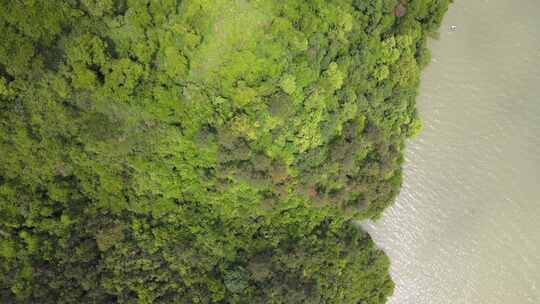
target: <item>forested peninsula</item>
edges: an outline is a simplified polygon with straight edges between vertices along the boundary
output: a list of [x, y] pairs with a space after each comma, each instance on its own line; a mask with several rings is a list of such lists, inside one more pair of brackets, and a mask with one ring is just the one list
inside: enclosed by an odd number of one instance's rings
[[376, 219], [395, 198], [401, 185], [404, 142], [422, 127], [415, 107], [420, 71], [431, 60], [426, 45], [427, 37], [435, 34], [450, 0], [49, 0], [0, 0], [0, 237], [0, 303], [298, 303], [383, 304], [393, 291], [388, 259], [365, 232], [351, 224], [352, 220]]

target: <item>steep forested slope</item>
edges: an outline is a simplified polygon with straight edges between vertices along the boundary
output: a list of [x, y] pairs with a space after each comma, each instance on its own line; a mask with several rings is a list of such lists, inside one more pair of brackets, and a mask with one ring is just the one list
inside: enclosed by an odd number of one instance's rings
[[347, 223], [351, 219], [377, 218], [399, 191], [404, 140], [417, 132], [420, 126], [414, 104], [421, 68], [430, 60], [425, 38], [437, 29], [449, 0], [286, 0], [182, 0], [152, 1], [144, 0], [0, 1], [0, 180], [0, 299], [4, 303], [383, 303], [392, 290], [386, 256], [374, 246], [368, 235]]

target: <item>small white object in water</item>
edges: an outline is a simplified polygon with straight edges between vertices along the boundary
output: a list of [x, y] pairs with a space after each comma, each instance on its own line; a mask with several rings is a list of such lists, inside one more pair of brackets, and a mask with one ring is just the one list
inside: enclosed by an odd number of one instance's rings
[[456, 25], [452, 25], [451, 27], [450, 25], [450, 30], [454, 31], [457, 30], [457, 26]]

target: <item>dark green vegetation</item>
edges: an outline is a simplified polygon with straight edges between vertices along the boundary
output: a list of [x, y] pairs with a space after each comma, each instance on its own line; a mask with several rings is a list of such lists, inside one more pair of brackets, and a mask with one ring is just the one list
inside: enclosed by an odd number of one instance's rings
[[368, 235], [348, 223], [352, 219], [376, 218], [392, 202], [400, 186], [403, 142], [420, 128], [414, 102], [421, 68], [429, 61], [425, 37], [436, 30], [449, 0], [348, 0], [183, 0], [154, 1], [140, 0], [22, 1], [0, 0], [0, 303], [383, 303], [392, 290], [387, 258], [374, 245]]

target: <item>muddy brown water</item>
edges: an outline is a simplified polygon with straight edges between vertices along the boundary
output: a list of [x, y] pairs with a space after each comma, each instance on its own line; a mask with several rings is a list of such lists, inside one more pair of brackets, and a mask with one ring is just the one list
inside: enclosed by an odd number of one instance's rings
[[423, 118], [424, 129], [416, 138], [408, 142], [403, 188], [394, 206], [386, 211], [382, 219], [376, 223], [363, 223], [392, 260], [391, 272], [397, 286], [389, 304], [540, 304], [540, 16], [540, 0], [458, 0], [451, 7], [442, 26], [439, 39], [431, 41], [432, 61], [423, 74], [418, 106]]

